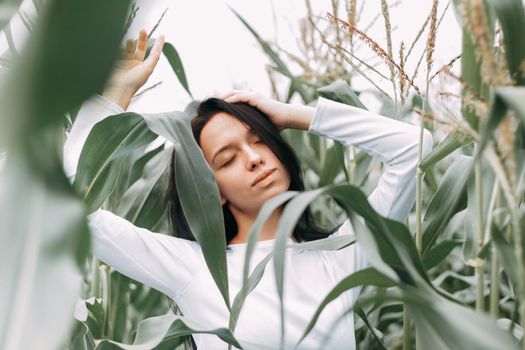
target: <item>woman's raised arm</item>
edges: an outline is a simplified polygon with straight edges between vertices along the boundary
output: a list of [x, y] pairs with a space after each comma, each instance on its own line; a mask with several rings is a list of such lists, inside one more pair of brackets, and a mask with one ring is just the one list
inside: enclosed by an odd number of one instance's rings
[[[198, 243], [148, 231], [134, 225], [130, 222], [106, 210], [99, 209], [87, 217], [92, 236], [92, 254], [125, 275], [158, 290], [172, 298], [174, 298], [187, 286], [200, 270], [204, 263]], [[82, 149], [90, 132], [94, 125], [108, 116], [123, 113], [133, 95], [147, 79], [159, 58], [154, 56], [150, 61], [151, 55], [160, 55], [163, 40], [158, 40], [149, 57], [144, 62], [144, 56], [140, 57], [128, 52], [127, 58], [120, 61], [103, 96], [96, 95], [82, 105], [64, 146], [64, 169], [71, 182], [73, 182]], [[145, 49], [145, 31], [141, 36], [137, 50]], [[131, 83], [142, 81], [138, 86]], [[139, 61], [144, 63], [132, 62]]]
[[[338, 140], [346, 145], [352, 145], [366, 152], [380, 161], [384, 164], [384, 169], [375, 188], [368, 197], [370, 203], [381, 215], [395, 220], [402, 221], [406, 218], [415, 201], [415, 179], [418, 162], [419, 127], [408, 123], [389, 118], [355, 107], [325, 99], [320, 97], [308, 132]], [[432, 149], [432, 134], [425, 128], [423, 138], [423, 156], [427, 155]]]

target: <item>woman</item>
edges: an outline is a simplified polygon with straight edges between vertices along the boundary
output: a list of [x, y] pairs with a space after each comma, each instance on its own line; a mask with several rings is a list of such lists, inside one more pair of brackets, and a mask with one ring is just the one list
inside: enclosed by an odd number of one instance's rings
[[[267, 199], [291, 189], [301, 189], [302, 183], [292, 150], [283, 144], [278, 131], [287, 128], [295, 128], [334, 139], [360, 148], [384, 163], [384, 170], [376, 187], [369, 197], [370, 204], [382, 215], [401, 221], [406, 218], [414, 202], [419, 127], [321, 98], [316, 107], [289, 105], [248, 92], [233, 91], [217, 99], [206, 100], [200, 105], [198, 115], [192, 122], [194, 135], [217, 181], [224, 210], [228, 245], [227, 261], [231, 301], [240, 289], [247, 234], [261, 207]], [[199, 244], [194, 241], [178, 212], [177, 198], [171, 198], [171, 214], [178, 237], [157, 234], [141, 228], [105, 210], [99, 210], [88, 216], [93, 238], [93, 254], [122, 273], [162, 292], [175, 301], [186, 317], [209, 329], [227, 327], [229, 314], [222, 298], [205, 264]], [[363, 250], [356, 244], [338, 251], [306, 251], [286, 250], [284, 301], [286, 320], [285, 349], [292, 348], [296, 344], [319, 303], [340, 280], [367, 265]], [[129, 44], [126, 57], [119, 62], [102, 96], [96, 96], [82, 106], [64, 148], [64, 161], [67, 175], [74, 176], [81, 149], [93, 125], [107, 116], [124, 112], [134, 94], [146, 81], [159, 59], [163, 43], [162, 36], [155, 44], [148, 58], [144, 60], [147, 41], [146, 33], [141, 31], [135, 52]], [[273, 276], [273, 264], [269, 263], [257, 288], [247, 297], [234, 334], [241, 342], [258, 344], [278, 349], [280, 338], [279, 301]], [[315, 327], [301, 343], [299, 349], [355, 349], [353, 314], [349, 313], [337, 323], [339, 316], [353, 304], [358, 291], [348, 291], [325, 309]], [[252, 259], [254, 266], [272, 250], [278, 222], [282, 212], [281, 208], [276, 210], [265, 224]], [[308, 217], [303, 216], [302, 228], [294, 231], [294, 240], [301, 241], [325, 237], [329, 234], [315, 226]], [[227, 345], [216, 336], [200, 334], [193, 336], [199, 349], [226, 349]], [[353, 233], [350, 221], [346, 220], [333, 235], [347, 235]], [[425, 155], [431, 150], [432, 136], [425, 130], [423, 148]]]

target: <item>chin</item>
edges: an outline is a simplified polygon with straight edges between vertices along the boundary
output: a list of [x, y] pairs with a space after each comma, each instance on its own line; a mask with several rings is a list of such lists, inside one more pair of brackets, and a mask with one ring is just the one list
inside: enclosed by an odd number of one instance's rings
[[290, 187], [285, 185], [287, 184], [278, 183], [273, 186], [266, 191], [264, 192], [268, 198], [279, 195], [279, 194], [287, 192], [289, 188]]

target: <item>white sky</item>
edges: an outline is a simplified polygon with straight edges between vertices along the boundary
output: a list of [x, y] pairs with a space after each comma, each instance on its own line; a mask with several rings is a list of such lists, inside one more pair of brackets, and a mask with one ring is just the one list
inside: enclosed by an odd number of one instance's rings
[[[166, 7], [168, 11], [156, 33], [165, 33], [166, 40], [174, 45], [181, 56], [191, 90], [195, 98], [200, 99], [231, 88], [251, 89], [270, 96], [270, 86], [265, 67], [270, 61], [263, 53], [256, 41], [229, 9], [228, 5], [240, 13], [263, 38], [279, 42], [280, 46], [294, 53], [298, 53], [295, 42], [299, 32], [298, 21], [306, 15], [305, 0], [218, 0], [169, 1], [165, 0], [139, 0], [140, 12], [130, 32], [137, 33], [140, 28], [151, 29]], [[162, 58], [146, 86], [162, 81], [160, 86], [148, 92], [129, 108], [141, 112], [157, 112], [183, 109], [190, 99], [178, 82], [166, 59]], [[397, 52], [401, 39], [409, 46], [433, 5], [431, 0], [402, 0], [400, 4], [390, 10], [393, 33], [394, 57], [398, 57]], [[439, 67], [461, 52], [461, 31], [450, 7], [438, 32], [436, 51], [435, 67]], [[381, 0], [367, 0], [359, 26], [362, 30], [381, 10]], [[367, 33], [385, 47], [385, 33], [383, 20], [381, 16]], [[324, 17], [327, 11], [332, 12], [332, 0], [311, 0], [314, 14]], [[422, 51], [427, 37], [425, 33], [408, 63], [411, 67]], [[16, 39], [23, 36], [24, 28], [16, 19], [13, 23], [13, 31]], [[378, 84], [391, 92], [391, 82], [377, 79]], [[357, 87], [370, 87], [359, 78], [355, 82]], [[340, 16], [344, 18], [344, 1], [340, 0]], [[5, 38], [0, 35], [0, 49], [5, 50]], [[288, 83], [287, 79], [282, 79], [283, 84], [279, 89], [286, 91]], [[443, 11], [447, 1], [440, 1], [439, 14]], [[361, 57], [371, 57], [367, 50]], [[30, 1], [25, 1], [25, 7], [31, 6]], [[424, 70], [418, 75], [424, 77]], [[395, 1], [388, 0], [389, 5]]]
[[[157, 32], [165, 34], [167, 41], [173, 43], [181, 56], [192, 92], [196, 98], [201, 98], [232, 88], [238, 88], [254, 90], [270, 96], [270, 85], [265, 67], [270, 61], [263, 53], [256, 41], [229, 9], [228, 5], [240, 13], [263, 38], [277, 42], [289, 51], [297, 53], [296, 39], [299, 32], [299, 19], [304, 18], [306, 14], [305, 0], [269, 0], [265, 1], [243, 0], [214, 1], [210, 0], [196, 0], [183, 2], [174, 2], [162, 0], [147, 0], [140, 3], [143, 18], [136, 21], [130, 32], [137, 32], [143, 26], [150, 29], [167, 6], [169, 10]], [[150, 84], [163, 80], [163, 84], [137, 101], [132, 108], [139, 111], [163, 111], [183, 108], [190, 100], [188, 96], [177, 81], [164, 57], [148, 82]], [[398, 50], [401, 39], [410, 44], [430, 11], [432, 0], [403, 0], [399, 5], [389, 11], [393, 29], [393, 41], [394, 53]], [[459, 54], [461, 47], [460, 29], [450, 7], [440, 27], [436, 48], [436, 59], [435, 68], [447, 63], [451, 58]], [[359, 27], [364, 28], [381, 11], [380, 0], [367, 0]], [[386, 47], [384, 23], [382, 15], [367, 33]], [[324, 17], [327, 11], [332, 12], [332, 0], [311, 0], [314, 14]], [[412, 57], [413, 63], [422, 51], [426, 38], [424, 34]], [[390, 81], [377, 81], [384, 89], [391, 89]], [[340, 1], [340, 16], [344, 18], [344, 1]], [[356, 79], [357, 86], [369, 87], [368, 83]], [[285, 91], [288, 85], [287, 79], [282, 79], [283, 85], [279, 88]], [[447, 3], [441, 0], [440, 14]], [[363, 57], [371, 57], [367, 51]], [[421, 70], [420, 76], [424, 76], [424, 70]]]

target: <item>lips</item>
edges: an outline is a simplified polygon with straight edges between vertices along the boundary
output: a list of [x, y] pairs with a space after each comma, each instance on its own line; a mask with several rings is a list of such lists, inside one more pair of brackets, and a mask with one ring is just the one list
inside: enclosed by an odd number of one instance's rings
[[274, 169], [267, 169], [269, 170], [265, 170], [257, 176], [252, 184], [252, 186], [253, 186], [260, 181], [264, 179], [276, 170]]

